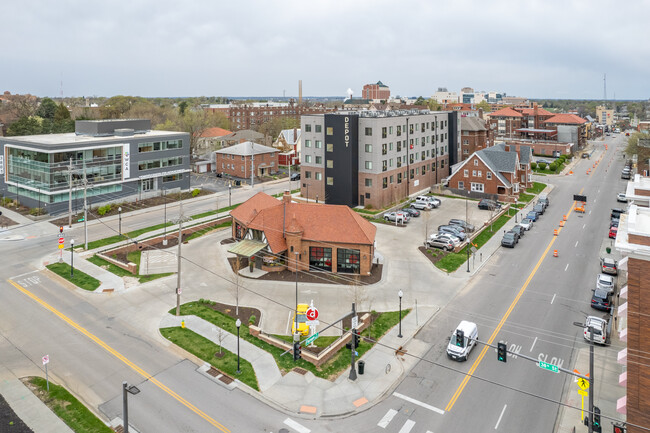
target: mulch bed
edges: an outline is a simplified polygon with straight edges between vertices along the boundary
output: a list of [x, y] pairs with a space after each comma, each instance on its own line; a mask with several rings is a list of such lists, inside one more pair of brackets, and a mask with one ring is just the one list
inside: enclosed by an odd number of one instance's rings
[[9, 227], [7, 226], [17, 225], [18, 223], [3, 215], [0, 215], [0, 228]]
[[[214, 305], [206, 304], [200, 304], [206, 307], [222, 313], [223, 314], [235, 319], [239, 318], [242, 322], [242, 326], [247, 326], [248, 324], [252, 324], [257, 327], [259, 324], [261, 314], [259, 309], [248, 307], [243, 306], [239, 305], [239, 315], [235, 314], [236, 310], [236, 306], [232, 305], [215, 302]], [[253, 322], [249, 322], [251, 316], [255, 316]]]
[[[422, 246], [418, 248], [421, 253], [434, 264], [436, 263], [446, 256], [448, 253], [441, 250], [442, 249], [434, 248], [430, 248]], [[433, 255], [428, 253], [427, 250], [431, 250], [433, 252], [438, 252], [438, 256], [434, 257]]]
[[0, 394], [0, 433], [34, 433], [16, 414], [4, 398]]

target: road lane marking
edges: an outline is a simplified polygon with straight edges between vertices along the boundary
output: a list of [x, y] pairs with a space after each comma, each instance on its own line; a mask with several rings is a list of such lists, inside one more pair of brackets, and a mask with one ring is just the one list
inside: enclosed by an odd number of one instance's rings
[[532, 345], [530, 349], [530, 352], [532, 352], [537, 340], [537, 337], [535, 337], [535, 338]]
[[598, 200], [594, 199], [594, 203], [596, 203], [596, 201]]
[[568, 271], [567, 270], [569, 266], [569, 263], [567, 263], [567, 264], [564, 271]]
[[440, 409], [422, 402], [414, 399], [405, 395], [394, 392], [393, 394], [394, 396], [417, 405], [435, 412], [440, 414], [444, 414], [444, 411]]
[[12, 285], [24, 294], [58, 317], [72, 327], [84, 335], [128, 366], [147, 380], [157, 386], [162, 390], [209, 423], [225, 433], [229, 433], [230, 430], [172, 390], [157, 379], [110, 346], [102, 340], [81, 326], [49, 304], [31, 292], [12, 280], [6, 280]]
[[400, 430], [399, 429], [399, 433], [408, 433], [411, 431], [415, 424], [415, 421], [411, 420], [407, 420]]
[[309, 433], [312, 431], [311, 430], [303, 426], [297, 422], [289, 418], [288, 418], [284, 420], [284, 424], [297, 431], [300, 433]]
[[586, 224], [587, 223], [583, 224], [583, 230], [586, 226]]
[[575, 246], [573, 247], [577, 247], [579, 243], [579, 241], [576, 241]]
[[[490, 346], [493, 342], [516, 305], [528, 286], [552, 247], [558, 236], [553, 236], [551, 240], [525, 282], [505, 313], [484, 347], [465, 376], [461, 383], [446, 406], [445, 411], [449, 412], [452, 408], [480, 363], [485, 356]], [[572, 214], [576, 204], [574, 200], [567, 215], [567, 218]], [[558, 234], [565, 228], [559, 227]], [[584, 186], [579, 193], [580, 195], [584, 190]]]
[[556, 297], [556, 294], [554, 294], [550, 303], [553, 304], [554, 301]]
[[380, 427], [385, 429], [395, 416], [398, 412], [397, 411], [393, 409], [389, 409], [387, 413], [384, 416], [379, 422], [377, 425]]
[[499, 428], [498, 427], [502, 418], [507, 407], [507, 404], [505, 404], [500, 415], [496, 424], [494, 428], [495, 430]]

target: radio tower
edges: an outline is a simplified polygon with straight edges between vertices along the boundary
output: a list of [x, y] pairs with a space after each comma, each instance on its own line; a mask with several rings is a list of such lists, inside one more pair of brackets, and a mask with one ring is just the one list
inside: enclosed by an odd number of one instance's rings
[[606, 81], [606, 72], [604, 75], [604, 98], [605, 104], [606, 106], [607, 98]]

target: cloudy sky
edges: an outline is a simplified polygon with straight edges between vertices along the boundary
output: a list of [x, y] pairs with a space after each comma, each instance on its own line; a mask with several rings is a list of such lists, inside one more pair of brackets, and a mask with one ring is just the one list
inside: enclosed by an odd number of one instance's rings
[[298, 92], [298, 80], [302, 78], [304, 96], [344, 96], [349, 87], [359, 96], [363, 85], [380, 80], [390, 86], [393, 95], [430, 96], [439, 86], [458, 92], [462, 86], [534, 98], [603, 98], [603, 74], [607, 73], [607, 96], [611, 99], [646, 99], [650, 97], [650, 2], [646, 0], [607, 1], [601, 0], [455, 0], [451, 1], [429, 0], [238, 0], [234, 1], [200, 0], [114, 0], [6, 0], [2, 1], [0, 91], [59, 97], [62, 80], [64, 96], [112, 96], [117, 94], [147, 96], [295, 96]]

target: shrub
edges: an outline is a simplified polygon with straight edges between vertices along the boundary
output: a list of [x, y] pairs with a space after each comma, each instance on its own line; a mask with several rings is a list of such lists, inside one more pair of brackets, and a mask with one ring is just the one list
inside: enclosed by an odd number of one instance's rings
[[542, 170], [545, 170], [547, 165], [547, 164], [543, 162], [539, 162], [541, 163], [538, 163], [538, 167]]
[[372, 205], [370, 204], [366, 204], [364, 208], [364, 209], [368, 210], [372, 209]]
[[253, 324], [255, 322], [256, 318], [256, 316], [255, 315], [251, 315], [249, 319], [249, 324]]
[[42, 215], [44, 212], [43, 208], [32, 208], [29, 210], [29, 214], [33, 216], [35, 216]]
[[557, 164], [554, 162], [549, 165], [549, 169], [552, 171], [556, 171], [557, 169]]
[[110, 204], [103, 206], [99, 207], [97, 211], [100, 216], [104, 216], [107, 213], [111, 211], [111, 205]]
[[537, 163], [535, 162], [531, 162], [531, 169], [535, 170], [537, 167]]
[[558, 159], [562, 164], [565, 163], [566, 159], [566, 156], [565, 155], [561, 155]]
[[193, 189], [191, 193], [192, 197], [195, 197], [200, 194], [200, 190], [198, 189]]

